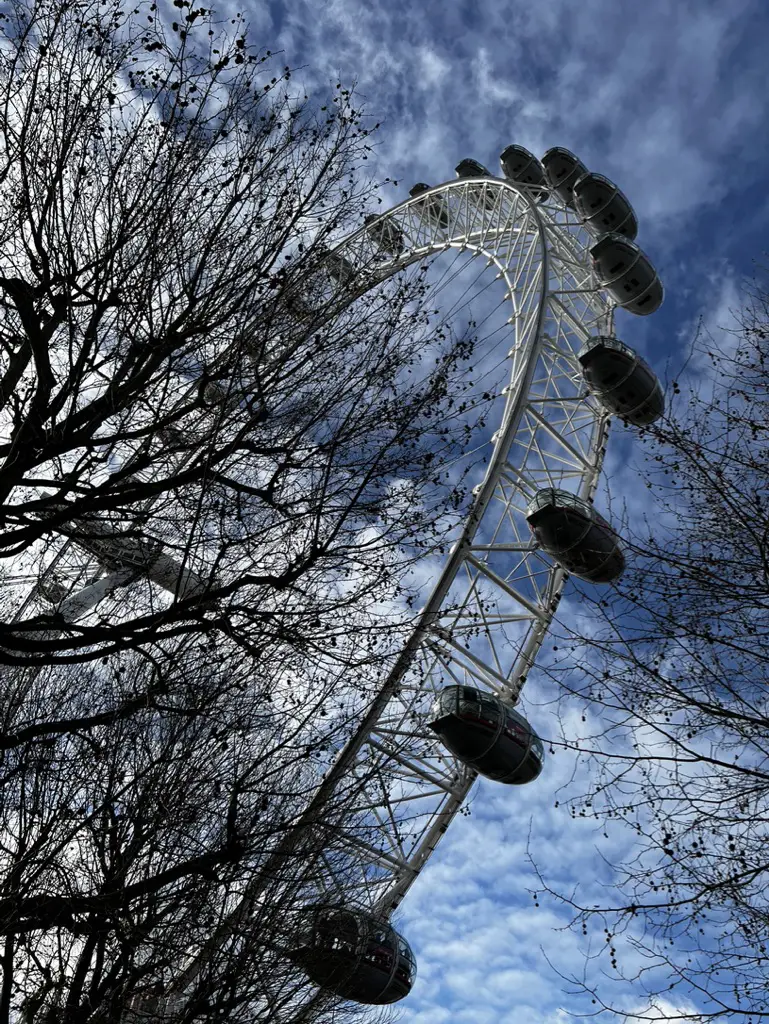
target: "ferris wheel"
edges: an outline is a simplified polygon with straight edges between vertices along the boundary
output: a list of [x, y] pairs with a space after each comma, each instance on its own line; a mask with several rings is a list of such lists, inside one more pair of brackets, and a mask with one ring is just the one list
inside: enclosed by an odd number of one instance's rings
[[[638, 224], [629, 201], [609, 179], [589, 171], [567, 149], [550, 149], [541, 162], [520, 146], [508, 146], [501, 155], [502, 179], [471, 159], [457, 165], [457, 180], [434, 187], [415, 185], [408, 200], [375, 219], [331, 253], [326, 272], [338, 290], [355, 282], [356, 267], [369, 266], [372, 242], [384, 258], [380, 270], [392, 271], [437, 252], [466, 251], [482, 263], [483, 273], [504, 281], [509, 313], [509, 353], [501, 419], [472, 508], [423, 609], [417, 627], [355, 735], [341, 752], [315, 800], [332, 802], [335, 788], [344, 792], [333, 837], [316, 866], [325, 894], [308, 927], [303, 963], [320, 988], [365, 1003], [391, 1003], [406, 995], [414, 982], [415, 960], [406, 941], [384, 922], [398, 906], [464, 802], [478, 774], [512, 785], [534, 780], [543, 767], [544, 746], [532, 727], [514, 708], [557, 607], [568, 572], [595, 583], [612, 582], [625, 564], [617, 535], [592, 506], [605, 452], [611, 413], [639, 427], [658, 419], [665, 407], [659, 382], [648, 366], [613, 334], [616, 305], [641, 315], [655, 312], [662, 300], [662, 287], [651, 263], [634, 242]], [[334, 875], [343, 867], [348, 901], [350, 877], [357, 877], [364, 911], [334, 905]]]
[[[550, 149], [540, 161], [521, 146], [508, 146], [501, 155], [501, 178], [469, 159], [457, 165], [457, 178], [436, 186], [415, 185], [406, 201], [375, 217], [325, 254], [316, 271], [287, 305], [294, 318], [332, 318], [365, 292], [412, 267], [428, 266], [427, 288], [454, 310], [468, 310], [481, 339], [494, 335], [494, 356], [479, 356], [497, 420], [495, 433], [475, 439], [485, 459], [467, 516], [437, 574], [414, 629], [355, 731], [333, 755], [302, 816], [233, 908], [227, 925], [233, 929], [254, 903], [272, 866], [290, 854], [305, 861], [305, 930], [292, 956], [324, 994], [371, 1004], [391, 1003], [409, 994], [417, 970], [411, 949], [389, 921], [465, 801], [479, 774], [511, 786], [534, 780], [543, 768], [544, 746], [533, 727], [515, 708], [570, 573], [595, 584], [610, 583], [623, 571], [622, 546], [613, 528], [593, 507], [612, 414], [640, 427], [663, 413], [662, 391], [655, 375], [637, 354], [614, 335], [615, 307], [642, 315], [654, 312], [662, 301], [662, 287], [650, 261], [634, 241], [638, 225], [630, 203], [612, 181], [588, 170], [568, 149]], [[203, 593], [205, 583], [168, 555], [117, 535], [106, 524], [92, 523], [69, 541], [67, 523], [58, 526], [64, 543], [16, 617], [37, 601], [55, 605], [65, 622], [73, 622], [142, 575], [176, 596]], [[200, 955], [177, 977], [177, 992], [191, 982], [202, 963]]]
[[[475, 268], [476, 293], [502, 285], [497, 309], [503, 309], [504, 382], [496, 394], [501, 413], [495, 433], [481, 441], [489, 453], [469, 513], [434, 583], [411, 636], [355, 731], [334, 757], [307, 808], [272, 862], [273, 869], [289, 854], [307, 859], [305, 924], [293, 955], [319, 989], [318, 999], [335, 996], [369, 1004], [393, 1003], [409, 994], [417, 967], [409, 945], [388, 922], [464, 803], [478, 774], [512, 786], [536, 779], [543, 767], [544, 747], [534, 728], [514, 708], [555, 612], [569, 573], [595, 584], [611, 583], [624, 569], [622, 545], [614, 530], [593, 506], [612, 414], [637, 427], [661, 417], [665, 403], [657, 376], [635, 352], [614, 335], [615, 307], [645, 316], [658, 309], [664, 294], [653, 265], [634, 241], [638, 223], [629, 201], [607, 177], [590, 172], [568, 149], [551, 148], [540, 161], [521, 146], [508, 146], [501, 155], [502, 178], [471, 159], [457, 165], [457, 179], [437, 186], [415, 185], [407, 200], [378, 216], [330, 251], [293, 306], [297, 316], [332, 316], [364, 291], [410, 266], [439, 257], [450, 261], [429, 283], [433, 293], [444, 290], [450, 303], [466, 293], [469, 268]], [[261, 875], [230, 917], [233, 926], [259, 896]], [[200, 968], [198, 960], [178, 980], [182, 988]]]

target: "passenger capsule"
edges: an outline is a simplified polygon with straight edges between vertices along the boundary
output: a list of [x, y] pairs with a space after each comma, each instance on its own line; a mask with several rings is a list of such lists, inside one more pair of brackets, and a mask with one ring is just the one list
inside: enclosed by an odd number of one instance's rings
[[508, 145], [500, 155], [500, 162], [504, 176], [514, 182], [530, 186], [543, 186], [532, 190], [534, 197], [539, 201], [546, 199], [548, 194], [546, 176], [541, 163], [531, 152], [519, 145]]
[[553, 147], [544, 154], [541, 160], [548, 183], [566, 205], [574, 206], [573, 188], [577, 179], [587, 172], [587, 168], [582, 161], [567, 149], [560, 147]]
[[[445, 202], [439, 194], [434, 196], [426, 197], [422, 203], [417, 205], [420, 210], [424, 209], [426, 216], [439, 227], [444, 230], [448, 228], [449, 224], [449, 216], [447, 206]], [[432, 187], [425, 183], [417, 183], [410, 190], [409, 195], [414, 198], [428, 191]]]
[[654, 372], [632, 348], [615, 338], [604, 336], [596, 336], [588, 339], [579, 352], [578, 357], [584, 378], [591, 391], [605, 408], [635, 426], [646, 426], [660, 418], [664, 411], [664, 398], [661, 385]]
[[456, 166], [455, 171], [458, 178], [471, 177], [494, 177], [489, 170], [477, 161], [470, 158], [465, 158]]
[[508, 784], [522, 784], [534, 780], [541, 772], [544, 760], [544, 746], [525, 718], [493, 695], [467, 686], [452, 685], [442, 689], [433, 705], [429, 726], [439, 737], [444, 745], [457, 759], [489, 779]]
[[323, 249], [322, 254], [322, 260], [321, 264], [323, 268], [338, 287], [343, 288], [349, 285], [355, 276], [355, 270], [351, 262], [344, 256], [340, 253]]
[[[496, 181], [495, 176], [486, 168], [482, 164], [472, 159], [468, 158], [461, 161], [455, 168], [456, 173], [459, 178], [472, 177], [486, 177]], [[496, 205], [497, 197], [493, 192], [483, 189], [483, 204], [488, 209], [493, 209]]]
[[589, 172], [582, 175], [573, 186], [574, 203], [578, 214], [587, 227], [596, 235], [614, 231], [632, 240], [636, 238], [638, 227], [637, 218], [629, 201], [614, 183], [605, 176], [593, 172]]
[[316, 261], [305, 282], [288, 290], [285, 298], [286, 304], [292, 315], [304, 320], [316, 315], [330, 302], [329, 283], [335, 291], [341, 290], [352, 284], [357, 272], [348, 258], [337, 252], [333, 252], [320, 244], [316, 251]]
[[368, 214], [365, 218], [368, 234], [379, 248], [391, 256], [396, 257], [404, 251], [404, 242], [403, 233], [399, 225], [389, 218], [383, 219], [375, 214]]
[[639, 315], [647, 315], [656, 311], [662, 303], [664, 291], [653, 265], [637, 244], [621, 235], [611, 232], [600, 237], [590, 250], [594, 270], [601, 284], [622, 308]]
[[324, 906], [311, 907], [302, 946], [291, 953], [291, 959], [300, 964], [311, 980], [320, 987], [352, 1001], [370, 1005], [390, 1004], [404, 998], [412, 989], [416, 975], [416, 961], [409, 945], [390, 924], [363, 910]]
[[595, 583], [614, 582], [622, 574], [625, 564], [624, 556], [617, 536], [611, 527], [588, 502], [567, 491], [553, 488], [546, 488], [538, 491], [526, 510], [527, 521], [540, 546], [566, 570], [583, 579]]

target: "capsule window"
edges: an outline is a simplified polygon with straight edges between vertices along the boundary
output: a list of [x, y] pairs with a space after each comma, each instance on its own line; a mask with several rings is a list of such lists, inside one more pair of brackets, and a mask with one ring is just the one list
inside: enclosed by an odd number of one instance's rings
[[625, 261], [623, 260], [613, 266], [609, 271], [610, 274], [614, 274], [622, 270], [625, 266]]
[[523, 726], [509, 718], [506, 720], [505, 732], [509, 737], [526, 742], [528, 738], [528, 734], [526, 729]]

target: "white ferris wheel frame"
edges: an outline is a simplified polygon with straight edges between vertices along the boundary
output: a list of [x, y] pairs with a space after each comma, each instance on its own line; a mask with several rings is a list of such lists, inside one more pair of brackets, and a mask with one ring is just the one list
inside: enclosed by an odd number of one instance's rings
[[[432, 698], [442, 685], [459, 683], [490, 692], [515, 705], [557, 607], [568, 573], [540, 553], [523, 517], [526, 504], [541, 487], [562, 487], [591, 502], [596, 490], [606, 447], [610, 416], [584, 385], [576, 352], [591, 334], [613, 334], [613, 306], [592, 270], [588, 249], [594, 240], [573, 211], [552, 194], [544, 202], [538, 192], [505, 179], [478, 177], [447, 181], [382, 213], [373, 226], [406, 242], [402, 253], [386, 252], [368, 224], [337, 245], [330, 256], [343, 258], [366, 277], [341, 288], [329, 278], [328, 319], [365, 291], [414, 263], [446, 250], [461, 249], [483, 258], [505, 284], [510, 310], [509, 384], [504, 390], [504, 408], [486, 470], [458, 541], [454, 544], [412, 634], [383, 685], [284, 841], [238, 899], [223, 930], [232, 932], [261, 894], [275, 867], [288, 853], [300, 856], [306, 835], [317, 822], [320, 807], [333, 823], [324, 849], [314, 843], [306, 877], [320, 898], [333, 900], [338, 887], [349, 900], [352, 887], [360, 904], [385, 917], [399, 905], [467, 797], [477, 775], [450, 755], [425, 727]], [[76, 556], [69, 572], [65, 565], [76, 541], [69, 541], [46, 570], [47, 576], [59, 565], [69, 579], [69, 595], [57, 607], [66, 622], [83, 617], [113, 591], [144, 576], [171, 593], [196, 591], [197, 581], [169, 556], [126, 551], [126, 539], [111, 538], [107, 528], [87, 552], [108, 575], [84, 576], [87, 567]], [[206, 959], [204, 950], [178, 976], [173, 987], [178, 993], [193, 981]], [[16, 613], [19, 620], [32, 597]]]
[[[541, 487], [562, 487], [591, 502], [596, 490], [607, 442], [610, 416], [585, 387], [576, 353], [591, 334], [613, 334], [613, 303], [604, 293], [592, 269], [588, 249], [595, 241], [571, 210], [556, 199], [541, 204], [535, 191], [500, 178], [469, 178], [446, 182], [392, 208], [379, 218], [380, 237], [402, 237], [408, 245], [401, 254], [373, 266], [377, 281], [436, 252], [459, 247], [483, 257], [505, 283], [511, 308], [510, 372], [501, 424], [492, 439], [493, 452], [463, 528], [421, 612], [419, 622], [384, 685], [321, 785], [306, 821], [316, 820], [321, 803], [333, 804], [332, 791], [344, 781], [331, 851], [317, 864], [317, 884], [333, 900], [335, 876], [342, 864], [347, 899], [356, 867], [361, 903], [386, 916], [396, 909], [466, 799], [477, 775], [453, 758], [426, 729], [426, 713], [441, 684], [463, 684], [488, 691], [515, 705], [555, 611], [568, 573], [541, 554], [522, 516], [527, 503]], [[352, 265], [372, 268], [372, 224], [334, 248]], [[512, 626], [519, 633], [515, 645], [503, 628]], [[442, 223], [435, 214], [440, 208], [448, 219]], [[507, 572], [500, 571], [499, 563], [513, 563]]]
[[[376, 221], [409, 242], [402, 254], [386, 256], [367, 229], [361, 229], [335, 247], [332, 254], [365, 273], [365, 283], [350, 281], [328, 287], [328, 308], [336, 313], [366, 289], [432, 254], [458, 247], [484, 258], [505, 283], [511, 308], [510, 372], [501, 424], [492, 438], [493, 451], [459, 539], [455, 544], [410, 636], [385, 682], [290, 831], [242, 893], [210, 945], [227, 940], [266, 894], [288, 858], [298, 858], [306, 866], [304, 901], [350, 902], [388, 918], [401, 902], [466, 799], [477, 775], [450, 755], [425, 728], [431, 699], [443, 683], [465, 683], [516, 703], [555, 612], [568, 574], [540, 552], [523, 517], [526, 504], [541, 487], [562, 487], [591, 502], [595, 495], [607, 443], [610, 415], [585, 386], [576, 352], [591, 334], [612, 335], [615, 303], [604, 293], [592, 269], [588, 249], [595, 241], [570, 209], [554, 198], [542, 204], [527, 188], [502, 179], [472, 178], [447, 182], [389, 209]], [[202, 949], [177, 977], [173, 989], [179, 995], [193, 983], [209, 955]], [[513, 562], [506, 573], [495, 571], [498, 557]], [[436, 201], [449, 217], [442, 227], [435, 215]], [[511, 645], [505, 627], [518, 630], [517, 642]], [[457, 599], [455, 583], [467, 580]], [[311, 1004], [329, 996], [320, 991]]]

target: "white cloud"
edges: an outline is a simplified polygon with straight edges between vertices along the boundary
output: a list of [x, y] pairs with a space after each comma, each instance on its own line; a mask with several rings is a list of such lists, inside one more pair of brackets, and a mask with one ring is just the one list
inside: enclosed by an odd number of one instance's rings
[[419, 63], [417, 74], [423, 86], [439, 86], [444, 82], [450, 71], [450, 62], [433, 49], [423, 46], [416, 50]]
[[488, 163], [509, 140], [536, 147], [560, 143], [580, 149], [588, 164], [616, 176], [642, 214], [642, 223], [664, 234], [666, 221], [676, 221], [718, 201], [735, 179], [724, 171], [761, 122], [764, 109], [755, 86], [755, 66], [742, 67], [734, 58], [735, 37], [758, 7], [749, 0], [718, 6], [687, 2], [674, 5], [655, 0], [636, 8], [591, 0], [576, 7], [562, 0], [544, 4], [516, 4], [512, 9], [484, 0], [472, 6], [392, 3], [339, 0], [320, 6], [299, 1], [286, 13], [280, 37], [288, 59], [312, 63], [330, 75], [340, 73], [356, 78], [372, 109], [389, 119], [382, 138], [381, 159], [396, 176], [415, 168], [408, 148], [388, 145], [391, 137], [408, 131], [412, 151], [419, 153], [422, 132], [436, 130], [443, 144], [428, 165], [434, 179], [449, 175], [461, 149]]
[[652, 1004], [644, 1006], [640, 1005], [633, 1007], [632, 1011], [625, 1019], [623, 1024], [646, 1024], [651, 1021], [663, 1020], [671, 1024], [699, 1024], [704, 1019], [697, 1014], [697, 1008], [688, 1003], [673, 1003], [664, 999], [658, 999]]

